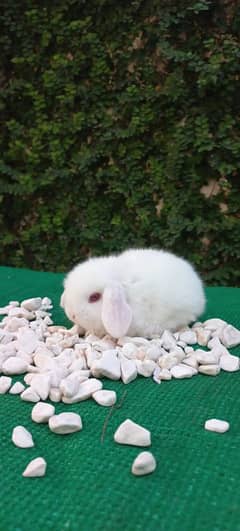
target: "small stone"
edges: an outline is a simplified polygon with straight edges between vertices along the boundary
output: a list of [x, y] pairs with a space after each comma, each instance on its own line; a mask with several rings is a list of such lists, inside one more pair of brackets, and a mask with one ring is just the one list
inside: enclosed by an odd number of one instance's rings
[[177, 379], [188, 378], [192, 377], [193, 375], [197, 374], [197, 370], [190, 366], [182, 364], [180, 364], [171, 368], [170, 371], [173, 377]]
[[17, 382], [10, 388], [9, 393], [12, 394], [20, 394], [25, 390], [25, 386], [20, 382], [19, 381]]
[[185, 349], [186, 347], [186, 342], [181, 340], [178, 340], [177, 343], [177, 345]]
[[59, 413], [61, 414], [51, 416], [49, 420], [49, 427], [51, 431], [57, 434], [68, 434], [76, 432], [81, 430], [82, 428], [82, 423], [80, 415], [70, 412], [68, 413]]
[[208, 343], [211, 337], [211, 330], [204, 328], [200, 327], [202, 328], [196, 328], [195, 330], [197, 337], [197, 343], [201, 346], [206, 346]]
[[47, 374], [35, 374], [31, 381], [31, 386], [33, 390], [37, 393], [41, 400], [46, 400], [48, 397], [50, 389], [51, 379], [49, 375]]
[[31, 388], [33, 387], [29, 387], [23, 391], [20, 396], [22, 400], [32, 402], [36, 402], [40, 401], [40, 398], [38, 394]]
[[198, 372], [206, 375], [215, 376], [219, 374], [220, 370], [220, 369], [219, 365], [210, 364], [208, 365], [199, 365], [198, 370]]
[[122, 358], [120, 362], [121, 370], [121, 378], [124, 384], [127, 384], [136, 379], [138, 373], [137, 370], [135, 362], [130, 359], [126, 359]]
[[13, 300], [15, 301], [10, 301], [9, 304], [11, 307], [18, 307], [20, 305], [19, 301]]
[[34, 362], [35, 366], [40, 368], [42, 370], [54, 370], [54, 369], [56, 366], [56, 360], [52, 357], [43, 352], [37, 352], [34, 356]]
[[59, 388], [53, 387], [50, 389], [49, 397], [52, 402], [60, 402], [61, 400], [62, 394]]
[[19, 330], [18, 335], [18, 344], [20, 349], [25, 351], [26, 354], [32, 354], [35, 350], [38, 344], [38, 339], [34, 331], [30, 329], [27, 329], [23, 328]]
[[161, 356], [158, 361], [159, 366], [163, 369], [170, 369], [175, 366], [179, 363], [178, 357], [169, 353], [168, 353]]
[[219, 364], [221, 369], [228, 372], [234, 372], [239, 370], [240, 364], [240, 358], [236, 356], [229, 354], [227, 355], [222, 355], [220, 358]]
[[217, 419], [210, 419], [206, 421], [204, 426], [206, 430], [212, 431], [220, 433], [223, 433], [229, 430], [230, 426], [230, 424], [226, 421], [221, 420]]
[[124, 344], [122, 350], [122, 355], [123, 353], [125, 357], [129, 359], [135, 359], [137, 354], [138, 348], [135, 344], [127, 342], [127, 343]]
[[[62, 380], [59, 386], [59, 388], [62, 393], [65, 397], [70, 397], [70, 398], [77, 394], [79, 387], [80, 383], [81, 383], [79, 378], [73, 374], [70, 374], [70, 375]], [[87, 378], [83, 378], [82, 381], [88, 380], [87, 379]]]
[[17, 446], [21, 448], [29, 448], [34, 446], [34, 444], [31, 433], [22, 426], [17, 426], [13, 429], [12, 436], [12, 442]]
[[167, 381], [172, 379], [172, 376], [170, 370], [169, 370], [165, 368], [164, 368], [160, 370], [159, 376], [161, 380], [165, 380]]
[[27, 299], [21, 302], [21, 307], [25, 308], [27, 310], [31, 311], [35, 311], [39, 309], [42, 303], [42, 299], [39, 297], [35, 298], [33, 298]]
[[28, 326], [28, 322], [25, 318], [9, 317], [6, 326], [6, 330], [10, 332], [15, 332], [21, 328], [22, 327], [26, 327]]
[[186, 355], [192, 354], [194, 351], [193, 347], [190, 346], [186, 346], [184, 350]]
[[35, 318], [35, 314], [26, 310], [23, 308], [12, 307], [10, 310], [8, 315], [11, 317], [17, 317], [21, 318], [22, 317], [29, 321], [33, 320]]
[[8, 315], [8, 313], [11, 307], [8, 305], [7, 305], [3, 307], [0, 307], [0, 315]]
[[49, 418], [55, 414], [55, 408], [53, 405], [42, 402], [39, 402], [34, 405], [32, 409], [31, 416], [32, 420], [37, 423], [44, 423], [48, 422]]
[[207, 319], [203, 324], [204, 328], [215, 331], [215, 330], [224, 326], [227, 324], [224, 320], [217, 318]]
[[144, 376], [144, 377], [148, 377], [152, 376], [154, 370], [156, 366], [156, 364], [155, 362], [151, 360], [147, 360], [147, 359], [142, 361], [137, 359], [136, 362], [136, 366], [138, 374]]
[[24, 359], [20, 358], [13, 356], [15, 357], [10, 357], [3, 363], [2, 368], [2, 372], [7, 375], [16, 375], [25, 373], [27, 371], [28, 365], [25, 361]]
[[161, 382], [161, 380], [160, 376], [161, 370], [159, 366], [156, 366], [153, 372], [153, 381], [158, 384], [162, 383]]
[[45, 297], [42, 299], [41, 308], [43, 310], [47, 310], [52, 309], [52, 301], [49, 297]]
[[92, 398], [99, 404], [103, 406], [111, 406], [115, 404], [117, 399], [117, 396], [115, 391], [107, 390], [99, 390], [92, 394]]
[[200, 349], [199, 349], [194, 352], [194, 356], [196, 357], [197, 361], [200, 365], [206, 365], [215, 364], [215, 366], [218, 362], [218, 357], [211, 352], [204, 351]]
[[224, 346], [222, 344], [217, 336], [213, 337], [209, 340], [207, 345], [209, 349], [217, 348], [221, 349], [225, 349], [226, 350]]
[[1, 376], [0, 379], [0, 394], [4, 394], [10, 389], [12, 381], [12, 378], [5, 376]]
[[240, 330], [231, 325], [228, 325], [223, 328], [220, 338], [222, 342], [227, 348], [231, 348], [240, 344]]
[[129, 419], [127, 419], [119, 426], [114, 435], [114, 439], [116, 443], [123, 444], [139, 446], [151, 446], [151, 435], [150, 431], [137, 424]]
[[159, 348], [157, 345], [154, 345], [152, 346], [146, 350], [146, 357], [151, 360], [156, 362], [159, 358], [161, 354], [160, 346]]
[[25, 477], [41, 477], [45, 475], [46, 471], [47, 464], [45, 460], [41, 457], [40, 457], [33, 459], [27, 466], [22, 475]]
[[197, 342], [197, 337], [195, 331], [191, 330], [187, 330], [180, 333], [180, 340], [185, 342], [185, 343], [190, 345], [198, 343]]
[[[108, 350], [103, 352], [102, 357], [99, 359], [94, 361], [91, 368], [92, 372], [96, 370], [99, 371], [99, 375], [101, 375], [113, 380], [117, 380], [120, 379], [121, 374], [120, 367], [120, 361], [116, 354], [116, 350]], [[93, 376], [97, 376], [96, 372]]]
[[182, 363], [187, 365], [196, 369], [198, 368], [198, 362], [195, 356], [193, 355], [189, 355], [191, 356], [187, 356], [183, 359]]
[[162, 335], [161, 338], [162, 347], [167, 350], [174, 349], [176, 345], [176, 341], [172, 334], [167, 330], [165, 330]]
[[102, 382], [94, 378], [85, 381], [80, 384], [79, 387], [78, 392], [72, 397], [67, 397], [63, 396], [62, 401], [67, 404], [77, 403], [78, 402], [83, 401], [90, 398], [93, 394], [93, 393], [102, 389]]
[[156, 461], [152, 453], [150, 452], [144, 451], [139, 454], [134, 461], [132, 465], [132, 469], [131, 470], [134, 475], [141, 476], [152, 473], [156, 468]]
[[32, 379], [34, 376], [34, 374], [30, 372], [26, 374], [26, 376], [25, 374], [23, 378], [25, 383], [30, 386], [31, 384]]

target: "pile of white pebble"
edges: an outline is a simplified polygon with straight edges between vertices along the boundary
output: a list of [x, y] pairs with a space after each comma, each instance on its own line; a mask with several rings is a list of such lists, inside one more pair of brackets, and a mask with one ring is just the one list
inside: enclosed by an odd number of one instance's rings
[[[62, 413], [56, 416], [54, 406], [43, 401], [47, 400], [71, 404], [92, 398], [101, 406], [114, 406], [117, 399], [115, 391], [103, 390], [102, 377], [117, 380], [121, 379], [125, 385], [131, 382], [138, 376], [150, 377], [158, 384], [165, 380], [189, 378], [200, 373], [214, 377], [222, 370], [230, 372], [238, 371], [240, 366], [240, 358], [229, 353], [228, 349], [240, 344], [240, 331], [221, 319], [213, 318], [203, 322], [195, 322], [192, 327], [186, 327], [173, 333], [167, 330], [163, 331], [161, 335], [149, 339], [141, 337], [123, 337], [116, 340], [109, 336], [99, 338], [90, 331], [83, 337], [79, 337], [77, 325], [69, 329], [63, 326], [55, 326], [51, 318], [52, 301], [47, 297], [26, 299], [20, 303], [12, 300], [7, 306], [0, 308], [0, 315], [4, 316], [0, 324], [0, 374], [0, 394], [8, 393], [20, 395], [21, 399], [36, 403], [32, 411], [32, 420], [36, 422], [47, 422], [51, 431], [60, 434], [67, 434], [82, 429], [81, 417], [75, 413]], [[122, 444], [133, 444], [137, 446], [150, 446], [150, 432], [128, 419], [118, 429], [114, 436], [115, 441]], [[152, 472], [156, 467], [156, 462], [151, 452], [141, 452], [132, 465], [132, 471], [136, 476]], [[12, 440], [17, 446], [24, 447], [33, 446], [31, 434], [20, 425], [13, 430]], [[22, 475], [32, 477], [45, 475], [46, 461], [39, 457], [30, 463]], [[213, 419], [205, 423], [205, 429], [223, 432], [230, 428], [226, 422]], [[12, 386], [12, 376], [24, 374], [24, 381], [27, 387], [17, 380]], [[193, 345], [209, 349], [193, 348]]]

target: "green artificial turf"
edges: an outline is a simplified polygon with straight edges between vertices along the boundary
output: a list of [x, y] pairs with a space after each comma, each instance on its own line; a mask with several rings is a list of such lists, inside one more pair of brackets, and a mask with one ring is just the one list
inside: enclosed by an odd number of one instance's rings
[[[190, 379], [174, 380], [157, 385], [149, 378], [139, 378], [128, 385], [104, 379], [104, 388], [117, 390], [119, 401], [126, 390], [126, 395], [121, 407], [115, 410], [108, 422], [103, 443], [101, 437], [104, 423], [109, 410], [90, 400], [72, 405], [56, 404], [56, 412], [73, 411], [82, 415], [83, 430], [74, 434], [62, 436], [51, 433], [46, 425], [33, 423], [30, 415], [33, 404], [22, 401], [17, 395], [0, 395], [0, 531], [201, 531], [240, 531], [240, 373], [227, 373], [222, 371], [218, 377], [199, 375]], [[10, 300], [20, 300], [34, 296], [49, 296], [54, 302], [53, 320], [58, 324], [68, 324], [59, 305], [63, 275], [37, 272], [1, 267], [0, 272], [0, 307]], [[135, 477], [130, 473], [132, 461], [142, 449], [115, 444], [113, 437], [114, 431], [127, 417], [149, 429], [152, 435], [151, 450], [156, 458], [158, 466], [153, 474], [143, 477]], [[206, 288], [208, 306], [204, 317], [220, 317], [240, 328], [240, 288]], [[24, 449], [16, 448], [10, 440], [13, 427], [20, 424], [31, 431], [35, 444], [34, 448]], [[48, 464], [46, 476], [42, 478], [23, 478], [22, 473], [29, 461], [38, 456], [44, 457]], [[206, 419], [213, 417], [230, 421], [230, 431], [222, 435], [206, 431], [203, 426]], [[230, 352], [240, 355], [240, 348], [236, 347]], [[23, 379], [15, 376], [14, 381]]]

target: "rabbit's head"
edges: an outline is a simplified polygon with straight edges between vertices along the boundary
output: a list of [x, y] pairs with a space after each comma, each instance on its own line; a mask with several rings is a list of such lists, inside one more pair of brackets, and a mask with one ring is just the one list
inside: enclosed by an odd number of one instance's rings
[[107, 333], [116, 338], [125, 335], [130, 325], [132, 318], [132, 311], [127, 301], [124, 289], [114, 273], [115, 257], [109, 257], [107, 258], [97, 258], [91, 259], [75, 267], [67, 276], [64, 283], [64, 291], [61, 297], [61, 304], [68, 318], [86, 331], [89, 330], [100, 336]]

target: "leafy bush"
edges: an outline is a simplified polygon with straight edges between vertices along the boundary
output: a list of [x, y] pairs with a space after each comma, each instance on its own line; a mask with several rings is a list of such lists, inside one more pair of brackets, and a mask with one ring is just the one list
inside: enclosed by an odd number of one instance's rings
[[240, 9], [238, 1], [182, 0], [137, 0], [119, 2], [112, 0], [59, 0], [36, 2], [32, 0], [17, 0], [6, 3], [1, 19], [0, 42], [3, 60], [0, 73], [1, 145], [0, 168], [0, 212], [1, 264], [47, 270], [63, 271], [87, 256], [113, 252], [132, 246], [165, 247], [191, 260], [209, 284], [237, 285], [240, 277], [237, 261], [240, 257], [240, 197], [239, 190], [240, 148], [239, 110], [240, 50]]

